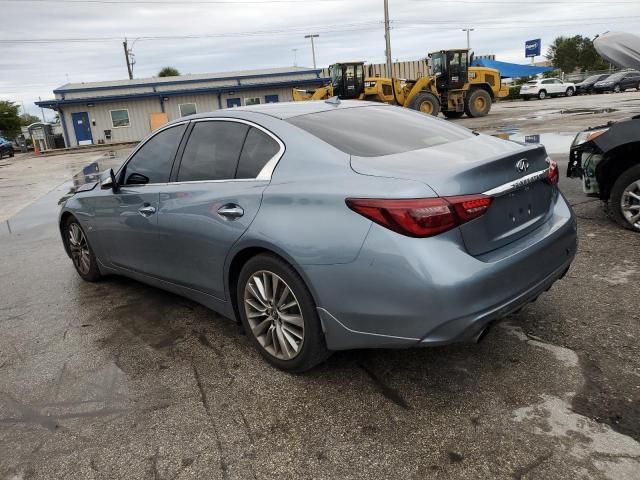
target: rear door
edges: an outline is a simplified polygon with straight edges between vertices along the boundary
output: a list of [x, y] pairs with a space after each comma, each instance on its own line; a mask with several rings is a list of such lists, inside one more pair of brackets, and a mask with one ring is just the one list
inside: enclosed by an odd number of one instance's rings
[[163, 253], [163, 261], [155, 275], [178, 284], [224, 299], [225, 295], [223, 266], [230, 248], [246, 230], [256, 216], [262, 200], [262, 194], [270, 179], [270, 173], [262, 170], [273, 158], [275, 162], [284, 151], [284, 146], [275, 136], [258, 126], [250, 123], [233, 119], [208, 119], [194, 122], [179, 163], [170, 183], [161, 189], [159, 200], [158, 221], [158, 247]]

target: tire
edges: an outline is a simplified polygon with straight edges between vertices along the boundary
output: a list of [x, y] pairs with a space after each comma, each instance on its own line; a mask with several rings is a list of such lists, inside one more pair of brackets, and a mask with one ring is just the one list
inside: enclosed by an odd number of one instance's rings
[[456, 119], [461, 118], [464, 114], [465, 112], [448, 111], [444, 111], [442, 112], [445, 117], [451, 119]]
[[3, 153], [1, 149], [0, 151], [0, 159], [1, 161], [3, 157]]
[[639, 83], [636, 88], [637, 91], [640, 91], [640, 83]]
[[[609, 211], [614, 220], [623, 227], [636, 232], [640, 233], [640, 216], [632, 224], [628, 216], [634, 217], [640, 214], [640, 200], [624, 193], [630, 191], [640, 197], [640, 165], [635, 165], [622, 173], [616, 180], [611, 191], [609, 205]], [[624, 209], [622, 205], [631, 206], [631, 209]]]
[[418, 93], [412, 100], [410, 104], [410, 108], [428, 114], [435, 116], [438, 116], [440, 109], [440, 102], [438, 98], [433, 94], [429, 92], [424, 91]]
[[574, 89], [570, 87], [566, 89], [565, 95], [568, 97], [572, 97], [574, 94]]
[[465, 98], [465, 112], [468, 116], [473, 118], [486, 116], [490, 111], [492, 103], [492, 99], [488, 92], [480, 88], [474, 88]]
[[12, 149], [9, 153], [9, 156], [13, 158], [15, 154], [13, 150]]
[[[64, 237], [65, 245], [77, 272], [83, 280], [90, 282], [95, 282], [101, 279], [102, 276], [100, 272], [96, 258], [88, 239], [81, 225], [74, 217], [70, 216], [67, 220], [64, 227]], [[82, 247], [86, 245], [86, 250]], [[88, 266], [84, 263], [88, 261]]]
[[538, 92], [538, 98], [541, 100], [545, 100], [543, 99], [547, 98], [547, 92], [544, 90], [540, 90], [539, 94]]
[[615, 93], [619, 93], [621, 92], [621, 88], [619, 84], [616, 84], [613, 89], [614, 94]]
[[[315, 303], [311, 294], [300, 276], [295, 269], [278, 257], [270, 254], [260, 254], [248, 260], [242, 268], [240, 272], [236, 294], [238, 308], [243, 326], [248, 336], [261, 355], [272, 365], [282, 370], [294, 373], [306, 371], [326, 360], [332, 353], [327, 349]], [[275, 294], [271, 290], [277, 281]], [[295, 322], [290, 322], [284, 318], [295, 319]], [[283, 298], [286, 287], [289, 291]], [[298, 351], [292, 346], [296, 343]]]

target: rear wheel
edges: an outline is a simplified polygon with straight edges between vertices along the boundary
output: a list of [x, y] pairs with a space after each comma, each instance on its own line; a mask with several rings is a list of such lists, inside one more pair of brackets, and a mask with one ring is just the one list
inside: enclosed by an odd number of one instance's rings
[[436, 116], [440, 113], [440, 102], [438, 98], [433, 94], [429, 92], [420, 92], [411, 100], [410, 108], [420, 111], [424, 113]]
[[568, 88], [567, 89], [565, 95], [568, 97], [570, 97], [574, 95], [574, 89], [570, 87]]
[[99, 270], [95, 256], [84, 231], [82, 227], [74, 217], [69, 217], [65, 225], [65, 240], [67, 248], [77, 272], [85, 281], [94, 282], [101, 278], [101, 274]]
[[303, 280], [293, 268], [278, 257], [267, 254], [262, 254], [250, 259], [243, 267], [240, 273], [236, 295], [242, 323], [253, 344], [267, 361], [278, 368], [292, 372], [300, 372], [305, 371], [326, 360], [330, 354], [326, 346], [315, 304], [311, 295]]
[[486, 116], [490, 111], [492, 102], [491, 97], [488, 92], [477, 87], [468, 94], [465, 99], [465, 113], [470, 117], [479, 117]]
[[613, 89], [614, 93], [619, 93], [621, 92], [621, 88], [619, 84], [616, 84]]
[[443, 111], [444, 116], [450, 119], [454, 119], [461, 118], [464, 114], [464, 112], [448, 111]]
[[627, 170], [620, 175], [614, 184], [611, 193], [609, 208], [612, 216], [617, 223], [626, 228], [640, 233], [640, 165], [637, 165]]
[[538, 98], [541, 100], [545, 99], [547, 96], [547, 92], [545, 90], [541, 90], [538, 94]]

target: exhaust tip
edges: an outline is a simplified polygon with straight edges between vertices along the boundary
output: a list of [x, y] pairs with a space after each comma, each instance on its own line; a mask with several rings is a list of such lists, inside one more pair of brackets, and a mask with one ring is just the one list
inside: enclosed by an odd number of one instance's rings
[[474, 341], [474, 342], [478, 344], [484, 339], [491, 329], [492, 325], [490, 324], [484, 328], [475, 336]]

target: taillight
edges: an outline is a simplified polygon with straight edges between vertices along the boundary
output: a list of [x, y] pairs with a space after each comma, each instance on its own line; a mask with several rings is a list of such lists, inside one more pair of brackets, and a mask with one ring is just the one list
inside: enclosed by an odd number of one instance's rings
[[548, 184], [554, 185], [558, 184], [559, 180], [559, 171], [557, 163], [548, 157], [547, 162], [549, 166], [547, 178], [545, 180]]
[[443, 197], [416, 199], [374, 199], [352, 198], [346, 199], [347, 206], [354, 211], [387, 228], [401, 234], [413, 237], [430, 237], [444, 232], [484, 214], [492, 203], [492, 198], [482, 195], [464, 195], [466, 196]]

